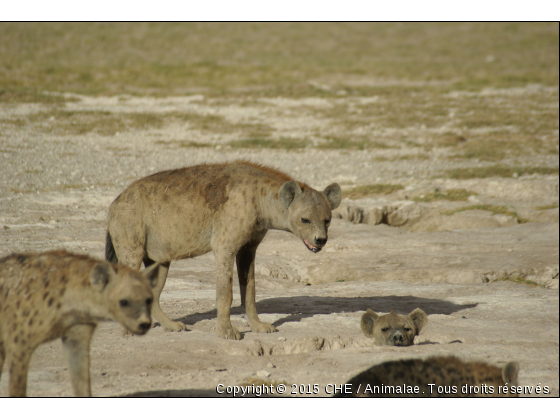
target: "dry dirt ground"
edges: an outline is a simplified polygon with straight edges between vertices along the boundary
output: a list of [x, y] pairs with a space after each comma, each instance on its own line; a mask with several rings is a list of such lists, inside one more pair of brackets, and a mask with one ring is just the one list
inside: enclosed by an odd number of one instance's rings
[[[449, 179], [440, 174], [458, 166], [480, 168], [484, 163], [448, 159], [449, 149], [437, 146], [425, 152], [415, 146], [395, 148], [332, 150], [313, 148], [291, 150], [229, 147], [237, 133], [204, 134], [185, 122], [112, 133], [55, 131], [56, 115], [46, 119], [32, 118], [48, 111], [43, 104], [0, 105], [0, 254], [62, 248], [103, 258], [106, 214], [111, 201], [133, 180], [163, 169], [242, 158], [275, 166], [320, 190], [336, 180], [346, 191], [355, 186], [373, 184], [400, 184], [404, 188], [386, 195], [367, 196], [356, 200], [346, 198], [336, 212], [325, 251], [313, 255], [292, 235], [271, 230], [257, 253], [257, 305], [262, 319], [277, 326], [276, 334], [251, 334], [239, 304], [238, 288], [234, 296], [233, 323], [245, 334], [240, 342], [219, 339], [215, 332], [214, 257], [210, 255], [173, 263], [162, 297], [162, 307], [173, 318], [186, 322], [189, 332], [173, 333], [156, 326], [145, 337], [123, 337], [118, 323], [101, 323], [91, 346], [92, 391], [94, 396], [217, 396], [216, 387], [247, 383], [286, 384], [288, 396], [295, 385], [318, 384], [318, 396], [326, 396], [327, 384], [340, 384], [375, 363], [403, 358], [451, 355], [503, 365], [510, 360], [520, 362], [520, 385], [549, 387], [549, 396], [559, 396], [559, 324], [558, 269], [559, 265], [558, 174], [531, 174], [505, 178]], [[327, 108], [343, 99], [267, 99], [249, 104], [213, 103], [200, 96], [161, 99], [121, 97], [107, 98], [78, 97], [64, 105], [66, 110], [116, 115], [137, 112], [179, 112], [220, 116], [235, 124], [265, 123], [286, 136], [295, 136], [328, 124], [328, 118], [308, 110]], [[404, 314], [421, 307], [428, 315], [429, 323], [411, 348], [379, 347], [362, 335], [359, 325], [362, 313], [369, 308], [384, 314], [392, 309]], [[34, 355], [29, 374], [28, 396], [71, 396], [72, 390], [59, 341], [41, 346]], [[462, 202], [413, 200], [431, 193], [459, 188], [473, 193]], [[525, 155], [516, 160], [519, 165], [558, 167], [558, 155]], [[448, 211], [473, 205], [508, 206], [510, 214], [496, 214], [482, 207], [454, 213]], [[0, 396], [7, 396], [7, 374], [0, 380]], [[427, 139], [433, 134], [428, 127], [417, 128]], [[403, 133], [378, 132], [386, 140]], [[194, 147], [186, 141], [204, 142], [206, 147]], [[506, 91], [495, 95], [517, 95], [516, 91]], [[413, 159], [421, 150], [423, 158]]]

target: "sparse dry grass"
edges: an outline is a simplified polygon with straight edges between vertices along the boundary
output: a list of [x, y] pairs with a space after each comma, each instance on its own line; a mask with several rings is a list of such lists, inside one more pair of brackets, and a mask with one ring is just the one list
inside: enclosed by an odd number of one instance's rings
[[527, 278], [527, 275], [520, 273], [509, 273], [505, 275], [500, 277], [499, 277], [491, 282], [506, 281], [514, 282], [514, 283], [527, 285], [533, 287], [539, 287], [548, 288], [546, 285], [538, 283], [534, 281]]
[[551, 204], [549, 205], [542, 206], [538, 206], [534, 209], [538, 210], [542, 210], [541, 211], [553, 209], [557, 208], [560, 206], [557, 204]]
[[515, 176], [519, 176], [535, 174], [548, 175], [555, 175], [559, 174], [559, 168], [547, 167], [522, 167], [512, 166], [495, 165], [491, 166], [474, 168], [460, 168], [447, 171], [441, 176], [454, 179], [463, 179], [484, 178], [495, 177], [510, 178]]
[[424, 153], [417, 153], [415, 154], [402, 154], [391, 156], [377, 156], [372, 159], [379, 162], [393, 162], [407, 160], [426, 160], [430, 157]]
[[81, 135], [89, 133], [95, 133], [101, 135], [111, 135], [128, 131], [137, 130], [156, 129], [173, 123], [186, 124], [189, 128], [209, 133], [216, 134], [237, 132], [247, 136], [268, 136], [272, 130], [269, 126], [258, 123], [233, 123], [218, 115], [207, 115], [192, 113], [183, 113], [177, 112], [164, 114], [144, 112], [140, 113], [113, 113], [106, 111], [76, 111], [63, 109], [56, 107], [49, 110], [18, 118], [4, 119], [0, 121], [4, 124], [17, 127], [32, 126], [41, 132], [62, 135]]
[[397, 184], [375, 184], [373, 185], [368, 185], [358, 186], [351, 189], [343, 192], [343, 197], [353, 199], [361, 198], [372, 195], [384, 195], [392, 193], [396, 191], [404, 189], [404, 186]]
[[[466, 141], [461, 143], [457, 148], [457, 153], [451, 157], [466, 159], [475, 159], [494, 162], [502, 160], [509, 157], [516, 157], [528, 155], [549, 154], [557, 154], [553, 147], [553, 142], [549, 141], [545, 141], [530, 134], [508, 133], [490, 133], [485, 135], [479, 135]], [[523, 130], [525, 127], [518, 124], [517, 128]]]
[[390, 148], [386, 144], [366, 138], [362, 137], [354, 136], [339, 136], [335, 137], [330, 137], [325, 139], [325, 141], [318, 144], [317, 147], [321, 149], [346, 149], [353, 150], [376, 149], [383, 149]]
[[[447, 148], [448, 157], [499, 163], [505, 159], [558, 154], [558, 90], [549, 86], [558, 86], [558, 25], [554, 23], [107, 23], [0, 23], [0, 103], [42, 103], [46, 111], [24, 117], [2, 117], [0, 127], [27, 128], [58, 135], [80, 135], [90, 133], [109, 136], [125, 131], [159, 129], [175, 123], [214, 137], [210, 142], [175, 139], [160, 140], [176, 147], [208, 147], [219, 134], [233, 134], [237, 140], [224, 144], [233, 148], [368, 150], [392, 148], [417, 148], [425, 153], [373, 157], [375, 161], [426, 160], [434, 146]], [[297, 105], [290, 112], [325, 121], [311, 136], [283, 132], [259, 121], [233, 121], [218, 114], [191, 112], [114, 114], [101, 111], [70, 111], [61, 105], [80, 99], [61, 95], [66, 92], [93, 95], [135, 95], [164, 96], [202, 93], [201, 103], [215, 107], [263, 106], [262, 97], [325, 98], [321, 106]], [[555, 168], [513, 168], [499, 166], [455, 171], [449, 176], [461, 179], [531, 173], [559, 173]], [[495, 90], [501, 88], [525, 88], [529, 84], [542, 84], [519, 93]]]
[[113, 135], [119, 132], [124, 132], [130, 130], [135, 130], [161, 127], [164, 123], [163, 118], [157, 114], [147, 113], [135, 113], [117, 114], [105, 111], [73, 111], [56, 108], [50, 110], [29, 115], [24, 118], [9, 120], [4, 120], [4, 123], [9, 123], [19, 125], [25, 124], [32, 126], [40, 132], [49, 133], [60, 135], [81, 135], [89, 133], [96, 133], [102, 135]]
[[198, 148], [213, 147], [213, 145], [208, 143], [192, 141], [184, 140], [159, 140], [154, 143], [169, 146], [181, 148]]
[[470, 196], [477, 195], [476, 193], [463, 189], [451, 189], [444, 191], [437, 191], [417, 197], [413, 198], [414, 201], [427, 203], [429, 202], [441, 200], [452, 201], [466, 201]]
[[518, 223], [526, 223], [527, 220], [519, 217], [517, 212], [513, 211], [505, 206], [499, 206], [484, 204], [477, 205], [473, 205], [459, 208], [447, 211], [442, 214], [447, 215], [451, 215], [460, 212], [464, 211], [477, 210], [489, 211], [493, 214], [502, 214], [508, 216], [514, 217]]
[[[356, 86], [343, 81], [367, 76], [375, 80], [446, 81], [455, 89], [479, 89], [486, 86], [514, 86], [536, 83], [558, 86], [558, 25], [553, 23], [272, 23], [0, 23], [1, 46], [0, 91], [10, 91], [0, 97], [0, 101], [35, 102], [34, 92], [48, 91], [106, 95], [125, 92], [134, 94], [171, 95], [199, 92], [220, 96], [228, 95], [243, 96], [250, 92], [272, 96], [318, 96], [339, 97], [341, 89], [348, 95], [370, 95], [384, 90], [384, 86]], [[309, 80], [327, 80], [313, 85]]]
[[219, 115], [208, 115], [192, 113], [177, 113], [164, 114], [164, 118], [170, 122], [188, 123], [193, 128], [204, 132], [220, 134], [225, 133], [239, 132], [243, 135], [250, 137], [268, 137], [271, 133], [273, 128], [261, 123], [237, 123], [231, 122]]
[[290, 150], [306, 148], [311, 146], [311, 141], [289, 138], [272, 139], [268, 138], [248, 138], [230, 142], [227, 144], [231, 147], [236, 148], [259, 148], [282, 149]]

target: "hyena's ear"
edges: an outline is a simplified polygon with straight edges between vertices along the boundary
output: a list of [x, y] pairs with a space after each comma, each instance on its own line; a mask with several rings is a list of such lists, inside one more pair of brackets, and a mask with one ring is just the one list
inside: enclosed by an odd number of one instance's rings
[[296, 181], [290, 181], [283, 184], [280, 189], [278, 195], [278, 200], [282, 203], [287, 209], [293, 201], [298, 195], [302, 193], [302, 191], [300, 187]]
[[361, 319], [361, 329], [365, 336], [370, 337], [374, 337], [373, 331], [376, 323], [379, 319], [379, 315], [370, 309], [367, 310], [363, 315]]
[[159, 273], [160, 264], [158, 263], [154, 263], [144, 270], [142, 271], [142, 275], [147, 279], [151, 288], [155, 288], [157, 281]]
[[509, 362], [504, 367], [502, 371], [502, 375], [504, 382], [510, 385], [517, 385], [517, 382], [519, 370], [519, 364], [516, 362]]
[[116, 273], [108, 262], [103, 262], [95, 265], [90, 272], [90, 284], [95, 290], [100, 292], [104, 290], [104, 289], [111, 279]]
[[329, 203], [332, 210], [336, 209], [340, 204], [342, 199], [342, 192], [340, 187], [337, 183], [333, 183], [325, 188], [323, 192], [327, 199]]
[[414, 335], [418, 335], [420, 332], [426, 325], [428, 323], [428, 319], [426, 313], [422, 310], [418, 308], [410, 312], [409, 316], [412, 320], [416, 328], [416, 334]]

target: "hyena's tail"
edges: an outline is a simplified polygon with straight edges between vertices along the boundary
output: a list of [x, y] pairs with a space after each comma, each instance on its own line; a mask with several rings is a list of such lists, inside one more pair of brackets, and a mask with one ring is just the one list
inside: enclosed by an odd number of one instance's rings
[[106, 260], [113, 263], [118, 263], [118, 259], [113, 245], [111, 236], [109, 231], [107, 231], [106, 239], [105, 256]]

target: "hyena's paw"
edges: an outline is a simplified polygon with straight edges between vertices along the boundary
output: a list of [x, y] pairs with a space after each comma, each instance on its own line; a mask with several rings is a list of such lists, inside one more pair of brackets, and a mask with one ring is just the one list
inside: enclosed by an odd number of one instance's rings
[[257, 322], [259, 323], [255, 323], [251, 324], [251, 330], [252, 332], [261, 333], [269, 333], [276, 332], [277, 330], [272, 324], [261, 322]]
[[234, 327], [230, 325], [226, 326], [222, 326], [218, 325], [218, 336], [221, 338], [235, 340], [239, 340], [241, 339], [241, 335], [239, 331]]
[[169, 332], [173, 332], [188, 331], [187, 326], [183, 322], [177, 321], [168, 321], [170, 322], [161, 323], [164, 328], [165, 331]]
[[122, 336], [125, 337], [131, 337], [135, 334], [133, 333], [123, 326], [121, 328]]

